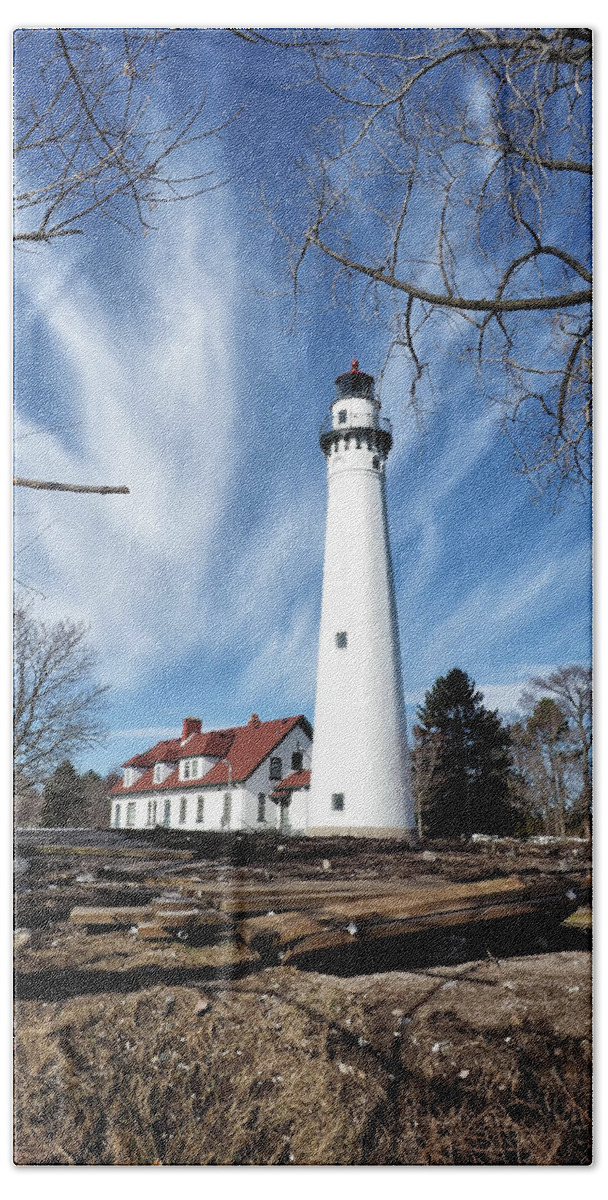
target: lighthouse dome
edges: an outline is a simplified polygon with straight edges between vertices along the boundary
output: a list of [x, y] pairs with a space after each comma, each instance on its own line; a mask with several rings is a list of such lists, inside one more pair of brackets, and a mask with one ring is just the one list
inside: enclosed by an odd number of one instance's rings
[[337, 399], [359, 397], [374, 399], [374, 377], [359, 370], [358, 360], [353, 360], [350, 371], [338, 376], [335, 381], [337, 392]]

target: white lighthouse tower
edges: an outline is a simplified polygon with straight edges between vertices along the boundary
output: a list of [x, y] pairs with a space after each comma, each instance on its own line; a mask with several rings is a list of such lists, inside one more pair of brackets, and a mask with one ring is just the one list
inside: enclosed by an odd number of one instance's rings
[[374, 397], [374, 378], [360, 371], [356, 360], [349, 372], [336, 379], [337, 397], [321, 430], [320, 444], [327, 461], [328, 501], [308, 829], [309, 836], [335, 834], [386, 837], [409, 837], [414, 829], [396, 610], [385, 501], [385, 465], [393, 441], [389, 422], [380, 416], [380, 403]]

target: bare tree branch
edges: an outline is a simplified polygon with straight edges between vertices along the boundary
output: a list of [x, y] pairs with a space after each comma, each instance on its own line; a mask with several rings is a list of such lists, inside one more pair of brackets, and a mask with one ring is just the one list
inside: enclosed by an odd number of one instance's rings
[[166, 127], [154, 126], [153, 89], [160, 79], [163, 43], [172, 33], [156, 30], [93, 30], [58, 29], [17, 32], [15, 39], [15, 243], [48, 243], [60, 237], [83, 235], [93, 217], [111, 219], [131, 231], [138, 226], [145, 233], [154, 227], [150, 216], [159, 204], [191, 198], [219, 185], [208, 172], [186, 177], [170, 167], [180, 162], [180, 152], [189, 144], [219, 134], [238, 114], [211, 128], [200, 127], [206, 97]]
[[109, 494], [130, 494], [128, 486], [88, 485], [81, 485], [43, 481], [14, 477], [12, 482], [16, 486], [26, 487], [40, 490], [63, 491], [82, 493]]
[[434, 349], [440, 339], [441, 319], [460, 320], [462, 353], [470, 351], [475, 337], [481, 384], [489, 400], [499, 401], [518, 465], [539, 490], [558, 498], [565, 487], [585, 488], [590, 474], [591, 392], [591, 287], [590, 222], [591, 128], [591, 33], [581, 29], [346, 30], [325, 45], [311, 43], [310, 31], [294, 31], [291, 40], [247, 30], [247, 38], [294, 54], [335, 106], [313, 135], [314, 149], [304, 157], [302, 171], [310, 202], [284, 227], [272, 217], [289, 249], [295, 300], [300, 286], [317, 261], [334, 265], [340, 292], [345, 282], [366, 303], [370, 287], [374, 298], [373, 316], [399, 335], [390, 339], [390, 351], [403, 350], [411, 365], [410, 403], [420, 405], [432, 384]]

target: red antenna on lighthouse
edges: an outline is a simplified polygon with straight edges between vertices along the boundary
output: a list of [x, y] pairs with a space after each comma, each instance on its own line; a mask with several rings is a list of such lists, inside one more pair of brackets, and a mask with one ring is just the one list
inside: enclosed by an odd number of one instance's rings
[[351, 366], [351, 372], [355, 373], [359, 373], [359, 361], [356, 359], [352, 361]]

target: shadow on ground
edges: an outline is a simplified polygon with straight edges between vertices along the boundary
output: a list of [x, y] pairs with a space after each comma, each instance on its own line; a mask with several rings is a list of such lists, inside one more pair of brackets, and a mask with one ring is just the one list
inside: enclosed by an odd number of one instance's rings
[[[343, 948], [307, 955], [296, 964], [301, 970], [342, 977], [398, 971], [415, 970], [487, 959], [501, 959], [570, 950], [589, 950], [590, 937], [587, 931], [564, 926], [554, 921], [540, 922], [536, 916], [529, 919], [519, 918], [508, 921], [488, 922], [453, 933], [435, 930], [400, 938], [364, 942]], [[64, 968], [17, 974], [15, 980], [15, 999], [50, 1001], [97, 993], [129, 993], [158, 985], [185, 986], [209, 982], [235, 980], [277, 963], [277, 955], [256, 963], [217, 968], [148, 966], [122, 971]]]

